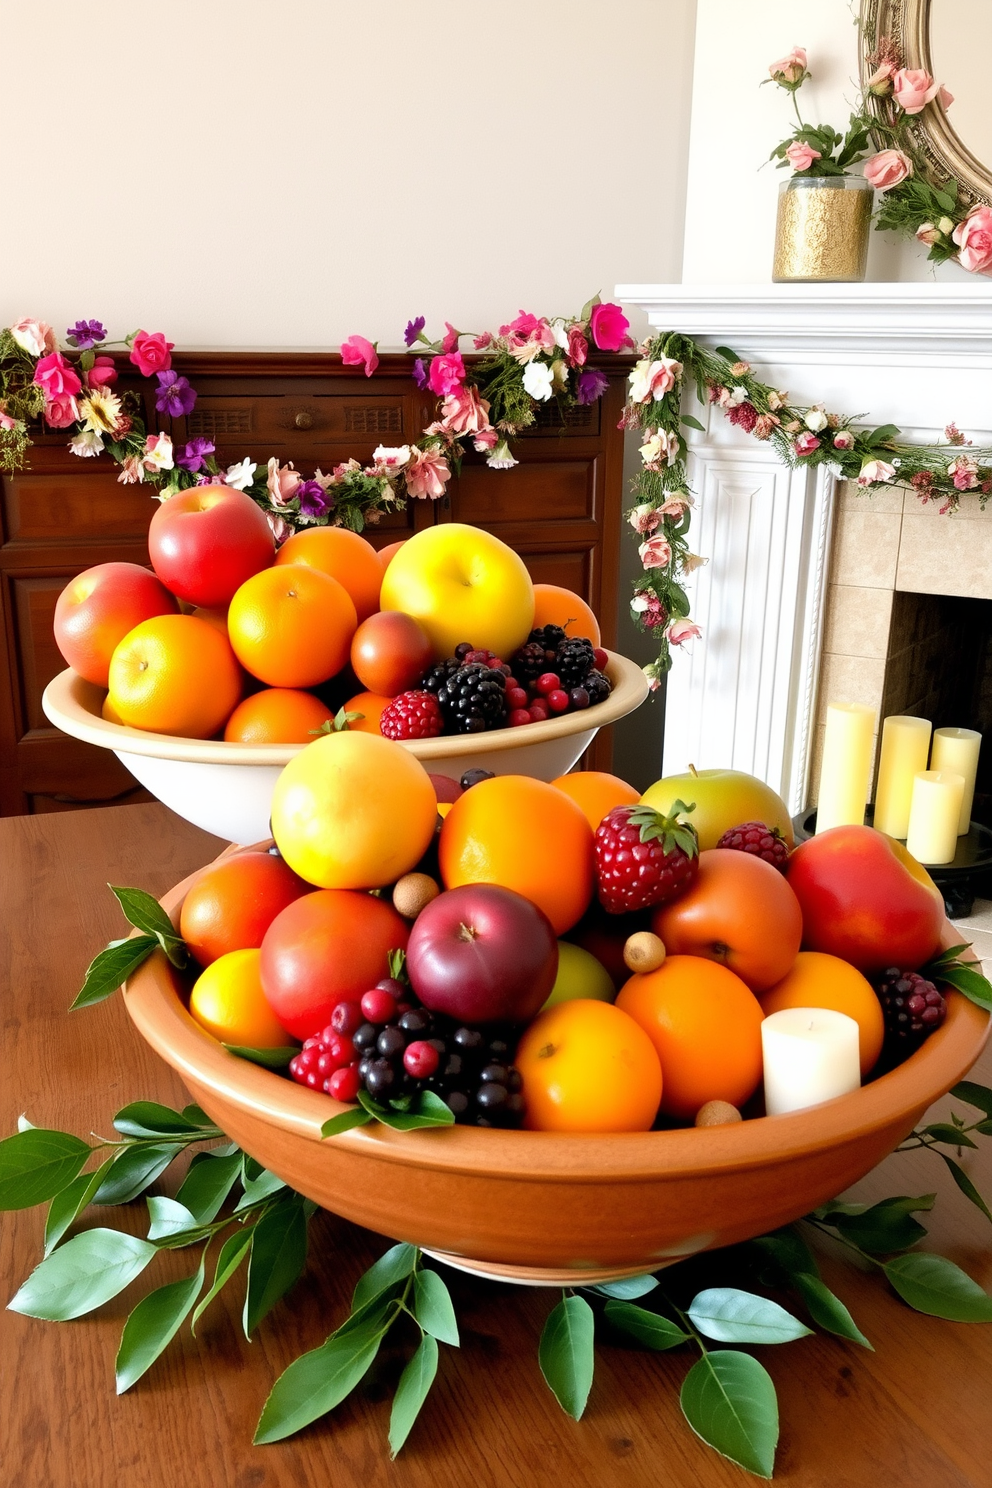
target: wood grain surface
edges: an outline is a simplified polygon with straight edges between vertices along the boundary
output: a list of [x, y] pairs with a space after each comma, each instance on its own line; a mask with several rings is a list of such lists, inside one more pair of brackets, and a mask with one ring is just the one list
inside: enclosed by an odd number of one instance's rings
[[[697, 1440], [681, 1417], [677, 1391], [692, 1359], [685, 1353], [650, 1355], [606, 1342], [597, 1347], [596, 1376], [586, 1416], [576, 1425], [559, 1410], [540, 1376], [536, 1354], [541, 1328], [557, 1293], [480, 1282], [446, 1272], [461, 1326], [462, 1350], [443, 1349], [438, 1381], [400, 1459], [390, 1464], [386, 1439], [390, 1399], [406, 1350], [387, 1350], [353, 1398], [293, 1440], [258, 1449], [250, 1441], [262, 1404], [277, 1374], [298, 1354], [317, 1345], [345, 1317], [355, 1280], [386, 1246], [383, 1240], [323, 1213], [314, 1220], [306, 1276], [246, 1343], [241, 1328], [237, 1284], [206, 1313], [194, 1341], [186, 1328], [147, 1375], [123, 1398], [114, 1394], [114, 1361], [123, 1319], [143, 1291], [191, 1272], [193, 1252], [165, 1253], [127, 1294], [80, 1321], [56, 1325], [0, 1312], [0, 1484], [10, 1488], [350, 1488], [510, 1488], [565, 1484], [570, 1488], [720, 1488], [749, 1480]], [[117, 999], [71, 1015], [66, 1009], [94, 952], [125, 929], [107, 881], [161, 891], [216, 854], [221, 845], [154, 803], [0, 821], [0, 1007], [3, 1030], [0, 1133], [11, 1134], [21, 1111], [39, 1126], [107, 1134], [114, 1110], [137, 1097], [184, 1104], [182, 1084], [136, 1036]], [[825, 1336], [756, 1352], [777, 1383], [782, 1423], [775, 1481], [800, 1488], [986, 1488], [992, 1483], [992, 1326], [949, 1323], [919, 1316], [824, 1243], [816, 1245], [824, 1273], [875, 1346], [874, 1354]], [[892, 1157], [857, 1188], [857, 1198], [939, 1192], [927, 1242], [992, 1288], [992, 1226], [959, 1195], [932, 1154]], [[0, 1217], [0, 1274], [8, 1298], [41, 1257], [42, 1208]], [[674, 1296], [690, 1295], [702, 1278], [750, 1284], [741, 1256], [680, 1266], [665, 1278]], [[992, 1145], [964, 1160], [980, 1188], [992, 1194]], [[145, 1233], [145, 1205], [107, 1211], [107, 1223]], [[975, 1078], [992, 1081], [992, 1056], [987, 1055]]]

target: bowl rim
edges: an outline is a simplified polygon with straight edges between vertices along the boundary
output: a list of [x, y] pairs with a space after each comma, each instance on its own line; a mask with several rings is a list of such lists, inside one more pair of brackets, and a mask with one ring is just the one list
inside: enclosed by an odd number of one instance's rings
[[[146, 731], [106, 721], [100, 714], [105, 691], [68, 668], [57, 675], [45, 689], [41, 704], [48, 719], [65, 733], [84, 742], [128, 754], [202, 764], [283, 766], [307, 745], [251, 745], [212, 739], [200, 740]], [[479, 734], [445, 736], [429, 739], [404, 741], [404, 746], [423, 762], [520, 748], [581, 733], [593, 732], [633, 712], [645, 699], [650, 688], [641, 666], [616, 652], [608, 652], [607, 674], [614, 687], [609, 698], [586, 709], [528, 725], [526, 729], [506, 728]]]
[[[859, 1090], [798, 1112], [709, 1128], [688, 1128], [640, 1133], [586, 1134], [484, 1130], [463, 1126], [401, 1134], [377, 1124], [355, 1128], [330, 1139], [320, 1138], [321, 1124], [350, 1107], [230, 1053], [191, 1017], [181, 999], [176, 974], [165, 956], [158, 950], [126, 982], [123, 993], [126, 1010], [145, 1040], [182, 1076], [209, 1088], [247, 1114], [319, 1143], [326, 1139], [379, 1160], [517, 1181], [625, 1184], [673, 1176], [702, 1176], [740, 1169], [772, 1166], [863, 1139], [866, 1134], [888, 1126], [902, 1114], [929, 1106], [963, 1077], [981, 1053], [990, 1030], [990, 1016], [955, 990], [948, 994], [948, 1018], [908, 1060]], [[183, 899], [206, 865], [162, 896], [161, 905], [177, 923]], [[943, 941], [959, 945], [960, 935], [945, 921]]]

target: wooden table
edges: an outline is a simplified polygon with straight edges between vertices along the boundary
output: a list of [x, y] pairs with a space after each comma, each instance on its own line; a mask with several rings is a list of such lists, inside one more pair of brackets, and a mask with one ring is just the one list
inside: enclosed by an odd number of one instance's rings
[[[192, 1340], [187, 1328], [128, 1395], [114, 1397], [114, 1360], [123, 1319], [145, 1282], [86, 1319], [57, 1325], [0, 1312], [0, 1482], [4, 1488], [291, 1488], [407, 1488], [514, 1488], [566, 1484], [571, 1488], [715, 1488], [748, 1480], [696, 1440], [679, 1413], [678, 1388], [690, 1361], [685, 1353], [653, 1355], [606, 1344], [597, 1348], [596, 1376], [586, 1416], [576, 1425], [559, 1410], [539, 1374], [536, 1353], [541, 1327], [558, 1294], [479, 1282], [448, 1272], [464, 1343], [459, 1353], [444, 1349], [437, 1384], [399, 1460], [390, 1465], [386, 1443], [389, 1403], [402, 1356], [387, 1352], [354, 1397], [293, 1440], [261, 1449], [251, 1446], [252, 1432], [273, 1379], [296, 1355], [317, 1345], [345, 1317], [354, 1280], [385, 1248], [384, 1240], [322, 1213], [311, 1227], [311, 1256], [304, 1279], [246, 1343], [240, 1328], [240, 1296], [223, 1293]], [[66, 1011], [92, 954], [124, 928], [106, 881], [162, 892], [222, 846], [156, 804], [0, 820], [3, 1049], [0, 1133], [11, 1134], [22, 1111], [37, 1125], [106, 1134], [115, 1110], [136, 1097], [184, 1105], [182, 1085], [134, 1033], [117, 997], [85, 1012]], [[778, 1388], [782, 1426], [775, 1481], [806, 1488], [987, 1488], [992, 1481], [992, 1327], [930, 1320], [908, 1310], [876, 1280], [822, 1248], [823, 1271], [876, 1347], [873, 1354], [826, 1336], [758, 1351]], [[859, 1198], [939, 1191], [930, 1242], [989, 1288], [992, 1284], [992, 1227], [955, 1192], [936, 1157], [918, 1153], [890, 1159], [859, 1187]], [[4, 1215], [0, 1224], [0, 1270], [8, 1298], [41, 1257], [43, 1210]], [[149, 1288], [190, 1272], [190, 1254], [173, 1252], [155, 1263]], [[108, 1222], [144, 1234], [145, 1205], [108, 1211]], [[985, 1150], [970, 1167], [980, 1187], [992, 1193], [992, 1152]], [[989, 1056], [975, 1078], [991, 1080]]]

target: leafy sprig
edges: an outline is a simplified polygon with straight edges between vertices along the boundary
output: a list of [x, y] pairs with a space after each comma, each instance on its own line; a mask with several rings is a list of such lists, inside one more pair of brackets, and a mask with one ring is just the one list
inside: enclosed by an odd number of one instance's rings
[[71, 1010], [91, 1006], [108, 998], [157, 949], [161, 949], [176, 968], [184, 968], [189, 960], [185, 943], [160, 905], [152, 896], [139, 889], [108, 885], [118, 900], [126, 918], [142, 934], [113, 941], [94, 958], [87, 969], [82, 987], [71, 1004]]

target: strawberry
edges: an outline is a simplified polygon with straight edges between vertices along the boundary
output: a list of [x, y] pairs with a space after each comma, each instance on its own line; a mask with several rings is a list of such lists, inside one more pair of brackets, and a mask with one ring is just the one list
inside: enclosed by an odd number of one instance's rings
[[694, 881], [698, 872], [698, 838], [694, 826], [678, 817], [695, 809], [676, 800], [667, 816], [644, 804], [616, 807], [606, 815], [596, 832], [594, 841], [595, 869], [598, 897], [607, 912], [617, 914], [654, 906], [674, 897]]

